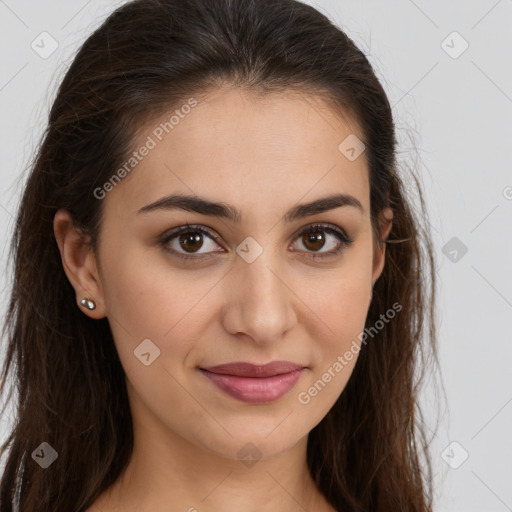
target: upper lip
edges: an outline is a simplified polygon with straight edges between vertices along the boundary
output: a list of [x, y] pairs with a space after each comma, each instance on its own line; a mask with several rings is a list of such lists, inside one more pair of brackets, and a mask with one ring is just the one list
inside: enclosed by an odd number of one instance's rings
[[288, 373], [302, 369], [305, 366], [287, 361], [274, 361], [264, 365], [258, 365], [246, 362], [237, 362], [222, 364], [210, 367], [200, 368], [213, 373], [230, 375], [248, 377], [268, 377]]

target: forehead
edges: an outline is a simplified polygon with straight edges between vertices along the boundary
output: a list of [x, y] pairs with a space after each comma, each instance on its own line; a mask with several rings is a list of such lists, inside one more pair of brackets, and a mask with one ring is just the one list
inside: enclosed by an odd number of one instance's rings
[[[134, 146], [136, 152], [145, 146], [149, 148], [119, 185], [107, 195], [107, 200], [125, 203], [131, 212], [169, 193], [195, 194], [235, 205], [242, 211], [249, 208], [278, 209], [336, 192], [356, 195], [367, 211], [369, 198], [367, 162], [365, 152], [353, 161], [338, 147], [349, 137], [363, 138], [359, 128], [350, 118], [339, 116], [321, 97], [295, 92], [274, 93], [263, 96], [240, 89], [228, 88], [215, 90], [194, 99], [197, 103], [191, 108], [175, 107], [139, 130]], [[184, 101], [183, 105], [194, 105], [193, 101]]]

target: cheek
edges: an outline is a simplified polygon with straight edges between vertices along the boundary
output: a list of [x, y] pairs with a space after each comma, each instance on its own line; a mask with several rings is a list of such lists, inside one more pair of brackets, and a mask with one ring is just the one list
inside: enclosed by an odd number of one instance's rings
[[125, 246], [112, 244], [117, 249], [107, 252], [102, 266], [104, 275], [102, 279], [107, 315], [120, 357], [128, 369], [138, 362], [134, 357], [133, 351], [146, 339], [151, 340], [164, 356], [172, 340], [174, 352], [187, 349], [173, 339], [174, 331], [181, 327], [194, 298], [193, 287], [189, 289], [168, 273], [163, 272], [154, 259], [151, 261], [147, 251], [137, 251]]
[[311, 317], [316, 317], [321, 321], [316, 325], [323, 325], [323, 336], [311, 336], [319, 341], [323, 340], [326, 347], [338, 348], [349, 342], [363, 330], [369, 307], [371, 296], [371, 280], [370, 265], [357, 264], [352, 266], [348, 264], [337, 271], [318, 279], [315, 287], [302, 288], [306, 291], [300, 295], [311, 310]]
[[361, 343], [360, 338], [365, 326], [371, 295], [371, 244], [361, 244], [344, 262], [338, 269], [317, 279], [315, 287], [302, 288], [309, 293], [301, 297], [311, 310], [309, 315], [311, 319], [309, 336], [312, 341], [315, 365], [305, 388], [301, 388], [303, 395], [298, 397], [300, 403], [307, 404], [310, 411], [315, 411], [319, 418], [333, 405], [347, 384], [358, 357]]
[[296, 398], [301, 407], [307, 412], [309, 418], [316, 425], [328, 412], [342, 393], [350, 378], [358, 357], [361, 344], [358, 336], [363, 332], [369, 304], [369, 291], [371, 280], [362, 272], [360, 275], [352, 274], [351, 278], [336, 281], [330, 280], [330, 285], [324, 287], [322, 293], [316, 294], [310, 293], [307, 302], [313, 312], [322, 321], [316, 323], [316, 330], [310, 331], [310, 338], [314, 341], [312, 348], [315, 355], [311, 374], [297, 391]]
[[116, 246], [116, 250], [107, 252], [104, 265], [104, 292], [108, 313], [114, 318], [123, 319], [127, 331], [138, 336], [163, 338], [186, 318], [187, 314], [207, 291], [203, 282], [198, 278], [191, 277], [182, 271], [173, 270], [166, 262], [164, 256], [155, 258], [155, 248], [141, 250], [136, 247]]
[[133, 415], [141, 419], [150, 414], [161, 419], [164, 424], [171, 425], [178, 431], [184, 416], [200, 424], [205, 422], [198, 408], [191, 407], [182, 383], [186, 381], [187, 369], [184, 365], [188, 353], [193, 349], [194, 343], [200, 336], [199, 330], [201, 326], [196, 311], [201, 309], [201, 299], [210, 288], [199, 281], [194, 284], [188, 279], [178, 278], [177, 272], [164, 272], [154, 260], [150, 261], [140, 254], [136, 257], [128, 257], [129, 251], [109, 254], [109, 263], [104, 265], [105, 275], [105, 299], [108, 310], [107, 314], [118, 354], [127, 378], [127, 383]]
[[[314, 376], [317, 380], [328, 370], [337, 374], [336, 378], [332, 379], [327, 375], [322, 381], [334, 383], [329, 385], [330, 391], [324, 394], [324, 400], [330, 393], [334, 397], [339, 394], [344, 387], [356, 362], [359, 353], [360, 335], [363, 332], [368, 310], [368, 292], [365, 280], [354, 280], [348, 282], [344, 280], [343, 285], [331, 286], [328, 291], [325, 289], [321, 299], [311, 296], [308, 304], [312, 304], [311, 308], [322, 321], [320, 331], [310, 333], [310, 337], [314, 342], [317, 363], [314, 370]], [[332, 366], [343, 357], [343, 371], [338, 371]]]

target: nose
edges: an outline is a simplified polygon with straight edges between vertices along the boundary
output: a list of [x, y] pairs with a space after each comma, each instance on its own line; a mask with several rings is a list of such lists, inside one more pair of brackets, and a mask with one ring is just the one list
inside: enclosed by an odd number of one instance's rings
[[282, 265], [278, 263], [277, 257], [273, 257], [264, 251], [255, 261], [249, 263], [240, 258], [230, 273], [230, 280], [227, 284], [229, 290], [223, 316], [223, 323], [225, 330], [236, 336], [247, 335], [255, 342], [259, 344], [269, 344], [278, 340], [297, 323], [296, 306], [297, 298], [287, 281], [286, 274]]

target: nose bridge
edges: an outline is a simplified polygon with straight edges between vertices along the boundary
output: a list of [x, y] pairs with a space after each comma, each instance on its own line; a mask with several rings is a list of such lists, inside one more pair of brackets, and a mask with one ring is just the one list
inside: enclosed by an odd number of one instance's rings
[[[292, 293], [285, 284], [287, 279], [283, 274], [283, 266], [279, 264], [279, 257], [270, 250], [264, 250], [253, 260], [244, 257], [243, 253], [236, 262], [232, 277], [235, 283], [233, 287], [235, 291], [230, 305], [236, 312], [231, 311], [230, 319], [236, 318], [235, 325], [226, 326], [230, 331], [244, 332], [258, 342], [269, 342], [279, 338], [290, 328], [295, 317], [293, 313]], [[239, 249], [248, 247], [240, 244]], [[248, 246], [254, 251], [255, 247]]]

